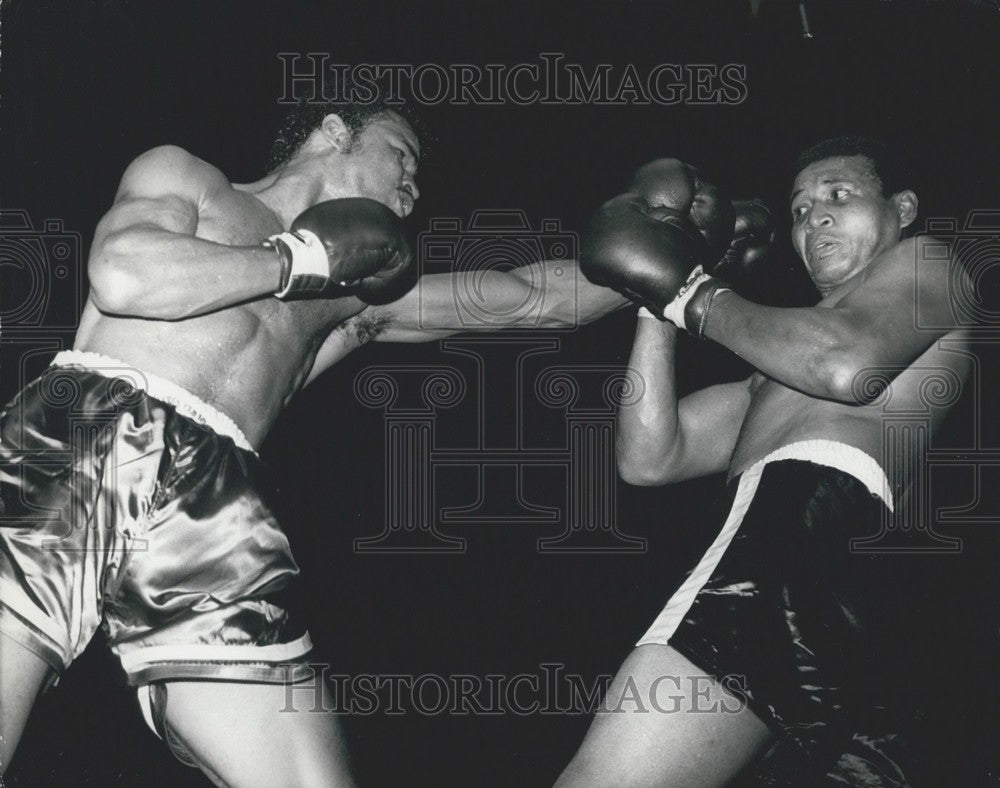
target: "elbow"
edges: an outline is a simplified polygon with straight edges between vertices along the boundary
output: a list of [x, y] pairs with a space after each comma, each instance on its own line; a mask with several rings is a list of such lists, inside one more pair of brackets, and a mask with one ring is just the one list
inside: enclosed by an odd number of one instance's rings
[[119, 236], [105, 239], [100, 248], [93, 250], [88, 267], [88, 274], [90, 285], [90, 298], [100, 311], [110, 314], [129, 314], [135, 308], [140, 292], [140, 283], [134, 267], [131, 263], [133, 244], [126, 238]]
[[891, 382], [893, 375], [885, 366], [879, 366], [875, 358], [863, 353], [827, 352], [819, 362], [813, 365], [813, 376], [816, 393], [829, 399], [849, 404], [860, 405], [870, 404], [880, 397]]
[[125, 315], [134, 312], [136, 301], [136, 289], [134, 279], [128, 272], [118, 267], [103, 265], [91, 267], [89, 272], [90, 284], [90, 299], [101, 312], [114, 315]]
[[663, 466], [659, 464], [625, 456], [619, 454], [617, 458], [617, 467], [619, 475], [623, 481], [630, 485], [646, 487], [661, 486], [670, 481], [669, 476], [662, 471]]

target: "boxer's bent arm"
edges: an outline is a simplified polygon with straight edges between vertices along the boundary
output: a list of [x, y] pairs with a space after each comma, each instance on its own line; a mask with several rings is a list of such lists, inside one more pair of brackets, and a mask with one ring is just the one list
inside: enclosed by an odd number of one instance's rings
[[492, 331], [515, 327], [530, 328], [563, 328], [593, 321], [629, 303], [627, 299], [612, 290], [592, 284], [582, 277], [575, 261], [547, 261], [511, 270], [424, 275], [406, 296], [390, 304], [373, 308], [381, 327], [374, 339], [387, 342], [417, 342], [435, 340], [463, 331]]
[[260, 247], [232, 247], [196, 238], [200, 206], [217, 190], [232, 188], [220, 171], [176, 147], [166, 146], [142, 154], [126, 170], [114, 203], [97, 227], [88, 267], [92, 300], [101, 311], [113, 314], [168, 320], [198, 315], [274, 292], [280, 280], [280, 263], [274, 251]]
[[629, 374], [634, 378], [638, 399], [619, 408], [617, 424], [617, 462], [620, 475], [627, 483], [644, 486], [659, 485], [724, 471], [728, 468], [750, 400], [749, 380], [712, 386], [685, 397], [678, 402], [675, 387], [675, 357], [676, 329], [670, 324], [641, 318], [629, 363]]
[[[851, 403], [868, 403], [880, 393], [878, 386], [860, 384], [868, 370], [878, 370], [889, 379], [906, 367], [939, 338], [955, 327], [948, 298], [950, 261], [925, 259], [922, 252], [924, 239], [913, 239], [901, 242], [878, 257], [862, 274], [864, 281], [832, 307], [786, 309], [766, 307], [751, 303], [728, 291], [715, 295], [707, 324], [705, 335], [729, 348], [771, 378], [813, 396]], [[922, 324], [941, 328], [920, 328], [917, 324], [917, 302], [920, 306]]]

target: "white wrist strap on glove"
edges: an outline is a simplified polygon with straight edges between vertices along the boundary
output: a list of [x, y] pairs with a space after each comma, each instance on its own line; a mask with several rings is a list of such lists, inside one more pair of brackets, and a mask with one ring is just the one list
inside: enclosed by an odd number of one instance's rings
[[711, 277], [704, 272], [700, 264], [691, 273], [677, 295], [663, 310], [663, 317], [682, 329], [686, 329], [684, 317], [685, 307], [697, 290], [699, 285]]
[[639, 318], [648, 319], [658, 320], [654, 314], [650, 310], [643, 306], [638, 309], [637, 315]]
[[267, 241], [281, 252], [277, 242], [283, 243], [290, 253], [290, 267], [286, 279], [283, 271], [283, 286], [274, 295], [279, 298], [286, 297], [291, 291], [322, 289], [329, 277], [330, 266], [325, 247], [318, 237], [309, 230], [301, 229], [292, 232], [285, 232], [272, 236]]

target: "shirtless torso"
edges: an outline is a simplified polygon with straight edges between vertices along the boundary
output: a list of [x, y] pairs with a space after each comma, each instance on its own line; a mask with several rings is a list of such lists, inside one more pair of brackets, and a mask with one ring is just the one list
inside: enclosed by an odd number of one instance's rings
[[[729, 479], [738, 476], [757, 461], [780, 448], [799, 441], [819, 439], [833, 440], [858, 448], [887, 468], [886, 413], [924, 415], [928, 429], [934, 431], [947, 409], [933, 406], [950, 404], [958, 392], [955, 383], [965, 379], [971, 364], [966, 331], [955, 330], [940, 338], [903, 370], [873, 367], [868, 375], [862, 374], [855, 383], [861, 393], [881, 379], [892, 378], [887, 387], [870, 403], [845, 402], [811, 396], [758, 372], [747, 380], [748, 405], [729, 467]], [[914, 468], [916, 444], [895, 443], [894, 451], [907, 451], [908, 457], [896, 456], [894, 461], [902, 468]], [[818, 304], [818, 308], [834, 308], [845, 295], [864, 282], [854, 282], [852, 287], [829, 294]], [[937, 390], [928, 391], [929, 384]]]
[[[271, 298], [257, 299], [183, 320], [168, 321], [102, 314], [91, 300], [83, 312], [75, 344], [76, 349], [95, 352], [133, 364], [136, 368], [176, 383], [231, 417], [242, 429], [252, 444], [258, 445], [288, 400], [304, 383], [319, 349], [334, 327], [363, 310], [366, 305], [354, 297], [286, 302]], [[198, 206], [196, 237], [228, 246], [251, 246], [284, 229], [275, 213], [252, 195], [235, 186], [214, 189], [210, 198]], [[207, 177], [222, 178], [221, 173], [205, 173]]]

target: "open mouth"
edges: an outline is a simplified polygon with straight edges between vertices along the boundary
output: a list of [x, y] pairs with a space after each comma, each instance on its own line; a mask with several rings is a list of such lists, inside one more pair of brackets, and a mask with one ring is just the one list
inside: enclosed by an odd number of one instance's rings
[[400, 208], [402, 215], [404, 218], [410, 214], [414, 207], [414, 200], [411, 194], [404, 190], [399, 190], [400, 198], [399, 197], [400, 204]]
[[810, 257], [814, 259], [821, 259], [830, 255], [840, 247], [840, 243], [834, 239], [828, 238], [820, 238], [810, 246]]

